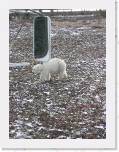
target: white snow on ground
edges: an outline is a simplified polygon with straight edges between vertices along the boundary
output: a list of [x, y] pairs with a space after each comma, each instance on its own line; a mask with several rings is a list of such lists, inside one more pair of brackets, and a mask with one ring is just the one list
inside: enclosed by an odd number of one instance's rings
[[51, 37], [53, 37], [57, 35], [57, 33], [51, 33]]
[[99, 96], [97, 95], [96, 94], [95, 98], [97, 102], [101, 102], [101, 100]]
[[103, 126], [95, 126], [95, 128], [98, 128], [103, 129], [105, 127]]
[[75, 28], [61, 28], [61, 29], [57, 31], [57, 29], [53, 30], [51, 34], [51, 37], [57, 36], [58, 34], [64, 32], [64, 34], [67, 33], [67, 34], [71, 34], [72, 36], [75, 35], [73, 36], [77, 35], [77, 36], [84, 30], [92, 30], [92, 27], [85, 27], [87, 26], [83, 27], [85, 26], [78, 28], [73, 29]]
[[[94, 16], [94, 14], [90, 14], [92, 15], [77, 15], [78, 18], [79, 17], [87, 17]], [[72, 18], [76, 17], [76, 15], [67, 15], [69, 16], [65, 16], [70, 18], [72, 17]], [[61, 15], [57, 16], [60, 17], [64, 18], [66, 17]]]
[[30, 65], [30, 63], [26, 62], [22, 62], [20, 63], [9, 63], [9, 67], [25, 67]]

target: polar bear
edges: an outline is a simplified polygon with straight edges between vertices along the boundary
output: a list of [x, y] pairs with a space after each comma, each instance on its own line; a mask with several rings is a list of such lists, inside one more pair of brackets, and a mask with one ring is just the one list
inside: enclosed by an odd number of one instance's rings
[[40, 77], [41, 81], [49, 81], [51, 78], [51, 74], [56, 73], [58, 74], [59, 78], [60, 79], [67, 78], [66, 65], [65, 61], [61, 59], [57, 58], [53, 58], [51, 59], [47, 62], [43, 64], [38, 64], [34, 66], [33, 65], [32, 72], [37, 74], [40, 73]]

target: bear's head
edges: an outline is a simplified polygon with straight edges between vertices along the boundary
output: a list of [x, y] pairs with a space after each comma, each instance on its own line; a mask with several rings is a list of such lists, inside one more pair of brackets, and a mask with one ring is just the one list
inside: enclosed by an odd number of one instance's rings
[[32, 72], [36, 74], [41, 73], [43, 69], [43, 65], [42, 64], [38, 64], [34, 66], [33, 65]]

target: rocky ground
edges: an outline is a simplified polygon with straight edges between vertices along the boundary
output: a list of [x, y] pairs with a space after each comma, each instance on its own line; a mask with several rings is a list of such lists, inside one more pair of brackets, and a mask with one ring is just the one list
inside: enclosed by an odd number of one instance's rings
[[[89, 139], [99, 139], [106, 138], [106, 65], [106, 22], [104, 18], [90, 20], [77, 20], [73, 21], [68, 19], [64, 21], [63, 19], [59, 21], [54, 18], [53, 17], [52, 22], [51, 39], [52, 57], [56, 57], [64, 59], [67, 64], [67, 68], [68, 78], [61, 81], [56, 79], [49, 82], [40, 82], [39, 76], [32, 73], [29, 67], [14, 66], [9, 68], [9, 133], [9, 137], [15, 139], [53, 139], [74, 139], [78, 138]], [[13, 40], [19, 28], [22, 23], [18, 20], [10, 21], [10, 46], [9, 57], [10, 63], [17, 63], [28, 62], [31, 64], [33, 57], [32, 44], [33, 40], [33, 23], [27, 20], [24, 22], [23, 26], [16, 39], [17, 40]]]

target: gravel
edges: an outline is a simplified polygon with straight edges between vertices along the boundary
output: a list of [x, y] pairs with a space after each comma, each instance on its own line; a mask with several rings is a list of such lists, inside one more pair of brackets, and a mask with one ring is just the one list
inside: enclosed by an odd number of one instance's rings
[[[53, 80], [49, 82], [41, 82], [38, 75], [32, 74], [30, 66], [10, 66], [9, 70], [9, 137], [12, 139], [60, 139], [74, 139], [78, 138], [87, 139], [102, 139], [106, 138], [106, 68], [106, 24], [104, 18], [89, 20], [76, 20], [78, 21], [65, 20], [59, 21], [54, 18], [52, 19], [51, 40], [51, 56], [64, 59], [67, 64], [67, 68], [68, 78], [61, 81], [54, 76]], [[13, 65], [19, 63], [28, 63], [32, 64], [33, 58], [32, 44], [33, 26], [32, 22], [24, 19], [24, 26], [15, 41], [14, 38], [22, 22], [14, 20], [10, 22], [10, 45], [13, 44], [10, 48], [9, 60]]]

